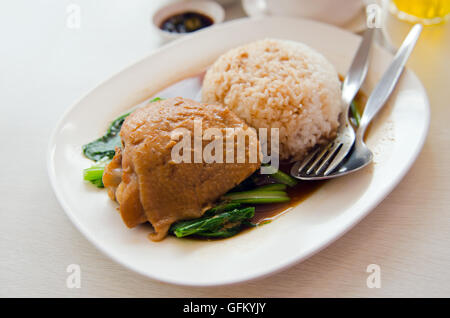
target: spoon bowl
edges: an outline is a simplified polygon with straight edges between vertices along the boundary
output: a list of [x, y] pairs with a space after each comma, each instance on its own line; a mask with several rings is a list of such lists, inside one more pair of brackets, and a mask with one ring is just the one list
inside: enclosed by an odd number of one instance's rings
[[354, 148], [350, 155], [345, 160], [342, 164], [341, 167], [334, 171], [330, 176], [335, 177], [342, 176], [361, 169], [365, 167], [371, 163], [373, 159], [373, 154], [367, 146], [362, 140], [357, 140], [355, 143]]

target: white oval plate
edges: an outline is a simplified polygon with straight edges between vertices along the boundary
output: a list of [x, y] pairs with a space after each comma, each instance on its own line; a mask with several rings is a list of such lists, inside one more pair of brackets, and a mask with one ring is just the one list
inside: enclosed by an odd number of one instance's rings
[[[226, 50], [251, 41], [268, 37], [301, 41], [323, 53], [335, 66], [340, 74], [345, 74], [360, 41], [358, 36], [331, 26], [307, 20], [280, 18], [244, 19], [220, 25], [174, 42], [156, 51], [146, 58], [122, 71], [93, 90], [67, 111], [57, 126], [50, 140], [48, 158], [49, 177], [58, 200], [76, 227], [98, 248], [117, 262], [137, 272], [154, 279], [177, 284], [202, 286], [235, 283], [267, 275], [285, 268], [309, 257], [337, 239], [369, 213], [397, 184], [411, 166], [421, 149], [427, 133], [429, 122], [429, 106], [425, 90], [415, 75], [410, 70], [405, 72], [393, 96], [372, 127], [367, 142], [375, 154], [375, 163], [360, 172], [328, 182], [305, 201], [269, 224], [246, 232], [229, 239], [209, 242], [168, 238], [157, 244], [146, 239], [150, 228], [143, 226], [131, 230], [126, 228], [116, 211], [116, 204], [109, 199], [105, 190], [98, 189], [82, 181], [82, 170], [93, 163], [81, 154], [81, 146], [103, 134], [108, 123], [118, 115], [152, 96], [176, 81], [201, 72]], [[369, 94], [392, 58], [390, 54], [376, 46], [373, 53], [372, 63], [364, 90]]]

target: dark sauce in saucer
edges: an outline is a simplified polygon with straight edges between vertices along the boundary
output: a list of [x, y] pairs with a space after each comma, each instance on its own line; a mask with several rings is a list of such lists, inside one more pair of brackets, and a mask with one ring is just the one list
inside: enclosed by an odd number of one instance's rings
[[212, 25], [214, 21], [210, 17], [198, 12], [188, 11], [190, 12], [186, 12], [173, 15], [163, 21], [160, 27], [162, 30], [173, 33], [188, 33], [193, 32], [198, 30]]

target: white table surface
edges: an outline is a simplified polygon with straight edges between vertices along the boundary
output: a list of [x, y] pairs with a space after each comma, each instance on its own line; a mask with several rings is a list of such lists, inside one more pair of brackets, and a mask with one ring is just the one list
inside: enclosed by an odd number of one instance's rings
[[[428, 90], [432, 111], [430, 132], [422, 153], [400, 185], [364, 220], [338, 241], [306, 261], [270, 277], [237, 285], [209, 288], [196, 288], [177, 286], [156, 282], [129, 271], [102, 254], [75, 229], [57, 202], [49, 183], [46, 168], [46, 154], [49, 135], [63, 112], [82, 95], [132, 62], [145, 56], [161, 43], [149, 25], [149, 15], [164, 1], [144, 0], [85, 0], [71, 1], [49, 0], [1, 1], [0, 8], [0, 143], [2, 147], [0, 182], [0, 296], [65, 297], [121, 296], [128, 297], [315, 297], [450, 296], [450, 148], [450, 86], [450, 44], [449, 25], [426, 30], [409, 64], [417, 73]], [[69, 3], [79, 4], [81, 11], [81, 29], [66, 28], [66, 8]], [[372, 263], [380, 265], [382, 286], [378, 290], [366, 287], [366, 267]], [[81, 289], [66, 288], [67, 269], [68, 264], [80, 264], [82, 272]], [[228, 10], [228, 18], [243, 15], [238, 5]], [[402, 33], [403, 24], [394, 28], [394, 33]]]

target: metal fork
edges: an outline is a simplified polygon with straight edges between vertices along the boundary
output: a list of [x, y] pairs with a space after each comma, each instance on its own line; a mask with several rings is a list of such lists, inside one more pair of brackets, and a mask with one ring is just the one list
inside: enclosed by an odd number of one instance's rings
[[358, 92], [366, 77], [368, 69], [370, 48], [373, 41], [374, 28], [370, 28], [366, 30], [361, 43], [351, 65], [343, 84], [342, 93], [342, 100], [345, 107], [340, 116], [340, 125], [337, 133], [337, 137], [332, 141], [325, 145], [317, 147], [311, 151], [303, 161], [298, 161], [292, 166], [291, 175], [296, 178], [304, 180], [319, 179], [326, 179], [329, 174], [339, 165], [346, 156], [354, 144], [355, 138], [355, 134], [354, 130], [350, 124], [348, 115], [351, 103]]

